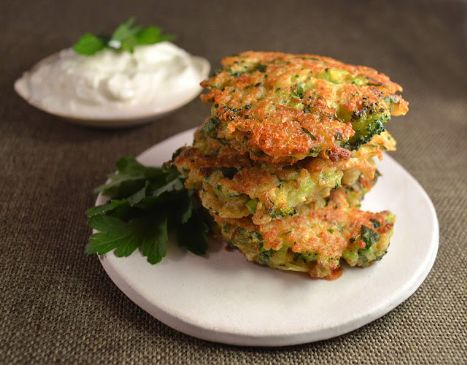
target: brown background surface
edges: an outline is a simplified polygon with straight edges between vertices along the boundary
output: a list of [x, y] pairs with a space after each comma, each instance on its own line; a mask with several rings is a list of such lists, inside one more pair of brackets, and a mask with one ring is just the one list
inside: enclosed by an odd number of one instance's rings
[[[465, 363], [467, 356], [466, 340], [467, 316], [466, 204], [467, 192], [467, 151], [466, 2], [295, 1], [108, 1], [2, 1], [0, 7], [0, 168], [0, 243], [0, 363], [49, 363], [268, 364], [344, 363], [353, 364], [424, 363]], [[14, 94], [12, 86], [15, 78], [41, 58], [70, 45], [84, 31], [110, 30], [132, 13], [143, 23], [155, 23], [178, 36], [177, 43], [192, 53], [207, 57], [216, 69], [220, 57], [246, 49], [317, 53], [331, 56], [353, 63], [370, 65], [388, 74], [405, 88], [404, 96], [411, 102], [411, 113], [390, 123], [390, 129], [399, 142], [399, 150], [393, 155], [424, 187], [433, 200], [439, 217], [441, 238], [438, 258], [428, 279], [411, 298], [386, 316], [348, 335], [318, 343], [278, 349], [241, 348], [209, 343], [186, 336], [163, 325], [132, 303], [112, 284], [95, 257], [86, 257], [82, 252], [90, 231], [85, 224], [84, 212], [94, 201], [93, 188], [103, 181], [119, 156], [138, 153], [176, 133], [197, 125], [207, 112], [207, 107], [196, 101], [155, 123], [131, 130], [105, 131], [72, 126], [32, 108]]]

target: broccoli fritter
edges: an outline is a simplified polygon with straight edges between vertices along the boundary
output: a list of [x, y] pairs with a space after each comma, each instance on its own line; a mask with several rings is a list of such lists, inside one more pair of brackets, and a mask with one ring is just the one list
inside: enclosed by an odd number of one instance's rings
[[382, 258], [387, 250], [396, 217], [387, 211], [375, 213], [358, 210], [364, 195], [373, 187], [379, 174], [374, 159], [382, 157], [382, 152], [395, 150], [395, 141], [384, 128], [391, 116], [405, 115], [409, 104], [399, 95], [403, 88], [372, 68], [345, 64], [331, 58], [306, 54], [298, 55], [275, 52], [244, 52], [239, 55], [225, 58], [222, 62], [222, 69], [201, 84], [205, 89], [202, 100], [211, 104], [211, 114], [196, 131], [193, 145], [179, 149], [171, 160], [183, 177], [185, 188], [196, 191], [199, 201], [213, 219], [214, 230], [244, 254], [248, 260], [279, 269], [306, 272], [312, 277], [332, 279], [340, 275], [343, 263], [353, 266], [365, 267]]
[[384, 75], [371, 68], [344, 64], [331, 58], [312, 55], [297, 55], [274, 52], [246, 52], [222, 60], [222, 68], [217, 74], [201, 84], [208, 90], [201, 99], [212, 104], [211, 117], [205, 121], [202, 128], [210, 136], [236, 150], [240, 156], [247, 156], [254, 161], [277, 164], [291, 164], [308, 157], [318, 156], [336, 161], [349, 158], [352, 151], [371, 140], [373, 136], [381, 133], [391, 116], [404, 115], [408, 109], [408, 103], [398, 95], [403, 89]]
[[175, 165], [186, 178], [185, 184], [187, 188], [199, 190], [199, 196], [204, 207], [214, 214], [224, 218], [243, 218], [251, 215], [254, 224], [263, 224], [272, 220], [294, 215], [301, 205], [313, 203], [315, 207], [325, 207], [332, 190], [342, 187], [346, 192], [350, 206], [359, 206], [364, 194], [373, 187], [376, 177], [376, 166], [373, 159], [376, 156], [381, 157], [381, 150], [394, 150], [395, 141], [386, 131], [353, 153], [348, 160], [332, 161], [328, 159], [316, 158], [305, 159], [291, 166], [265, 165], [249, 165], [247, 160], [229, 158], [209, 157], [195, 147], [189, 147], [182, 150], [175, 160]]
[[223, 237], [228, 243], [237, 248], [245, 255], [248, 260], [277, 269], [304, 272], [308, 272], [311, 277], [333, 279], [339, 277], [342, 269], [341, 263], [345, 262], [350, 266], [365, 267], [380, 259], [386, 254], [393, 229], [395, 218], [390, 212], [385, 211], [377, 213], [367, 212], [346, 206], [337, 207], [332, 204], [325, 208], [318, 209], [302, 207], [298, 215], [261, 225], [255, 225], [248, 219], [227, 219], [214, 216], [215, 220]]

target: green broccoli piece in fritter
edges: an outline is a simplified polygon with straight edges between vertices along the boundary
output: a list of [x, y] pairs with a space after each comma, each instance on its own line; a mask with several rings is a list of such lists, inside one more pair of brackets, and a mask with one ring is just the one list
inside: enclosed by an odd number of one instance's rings
[[362, 109], [352, 114], [351, 120], [352, 126], [355, 132], [354, 136], [347, 141], [344, 147], [351, 150], [357, 150], [362, 145], [370, 141], [373, 136], [380, 134], [385, 130], [385, 124], [390, 118], [390, 113], [376, 104], [372, 104], [363, 107]]

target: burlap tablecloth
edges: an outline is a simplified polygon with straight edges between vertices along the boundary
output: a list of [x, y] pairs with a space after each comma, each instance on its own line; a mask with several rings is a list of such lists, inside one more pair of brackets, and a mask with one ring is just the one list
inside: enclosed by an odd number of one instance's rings
[[[113, 364], [118, 363], [197, 364], [320, 364], [466, 363], [467, 293], [466, 227], [467, 223], [467, 72], [465, 29], [466, 2], [382, 2], [319, 1], [164, 1], [83, 1], [2, 1], [0, 5], [0, 169], [0, 241], [0, 364], [65, 363]], [[138, 153], [176, 133], [197, 125], [208, 111], [198, 100], [154, 123], [137, 129], [106, 131], [73, 126], [32, 108], [13, 93], [13, 82], [22, 72], [44, 56], [68, 46], [84, 31], [108, 30], [133, 13], [144, 23], [155, 23], [178, 35], [177, 43], [192, 53], [208, 57], [215, 69], [222, 56], [249, 49], [315, 53], [333, 56], [348, 62], [374, 66], [405, 86], [404, 96], [410, 101], [411, 113], [390, 123], [390, 129], [399, 142], [399, 149], [393, 156], [422, 184], [434, 202], [440, 222], [440, 249], [434, 268], [425, 282], [412, 297], [386, 316], [348, 335], [318, 343], [278, 349], [240, 348], [205, 342], [176, 332], [151, 317], [125, 297], [107, 277], [97, 259], [82, 254], [89, 232], [83, 212], [94, 203], [93, 188], [103, 181], [119, 156]]]

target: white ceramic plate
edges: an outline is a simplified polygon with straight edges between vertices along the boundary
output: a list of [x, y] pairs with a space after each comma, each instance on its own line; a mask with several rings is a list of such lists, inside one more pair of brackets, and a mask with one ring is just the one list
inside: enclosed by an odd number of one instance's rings
[[[31, 96], [27, 80], [24, 76], [15, 81], [14, 87], [16, 92], [31, 105], [45, 112], [62, 118], [66, 121], [76, 124], [101, 128], [125, 128], [148, 123], [168, 114], [185, 105], [194, 99], [203, 90], [199, 84], [192, 85], [183, 90], [178, 90], [176, 94], [168, 101], [161, 103], [154, 102], [149, 109], [140, 107], [122, 108], [115, 106], [102, 111], [91, 117], [88, 112], [84, 113], [77, 112], [70, 112], [66, 114], [61, 111], [46, 107], [33, 98]], [[208, 77], [210, 69], [209, 61], [204, 58], [196, 56], [191, 56], [194, 64], [199, 74], [199, 83]], [[39, 62], [34, 68], [39, 67], [41, 63], [48, 63], [50, 59], [58, 57], [58, 54], [54, 54]]]
[[[300, 344], [335, 337], [354, 330], [382, 316], [407, 299], [421, 284], [429, 272], [434, 262], [438, 246], [438, 222], [434, 208], [428, 196], [419, 184], [392, 158], [386, 156], [379, 167], [383, 175], [374, 189], [366, 196], [363, 208], [376, 211], [388, 209], [396, 213], [397, 220], [389, 251], [381, 261], [368, 268], [362, 269], [346, 267], [342, 276], [336, 281], [311, 280], [307, 275], [274, 270], [247, 262], [239, 252], [227, 252], [220, 243], [213, 246], [208, 257], [201, 257], [179, 250], [173, 243], [166, 258], [159, 265], [151, 266], [138, 251], [128, 258], [117, 258], [112, 253], [101, 257], [101, 263], [113, 282], [135, 303], [156, 318], [171, 327], [192, 336], [211, 341], [237, 345], [256, 346], [278, 346]], [[189, 130], [152, 147], [139, 156], [138, 160], [147, 165], [159, 165], [170, 158], [172, 153], [182, 145], [191, 143], [193, 131]], [[101, 205], [104, 199], [100, 196], [96, 203]]]

